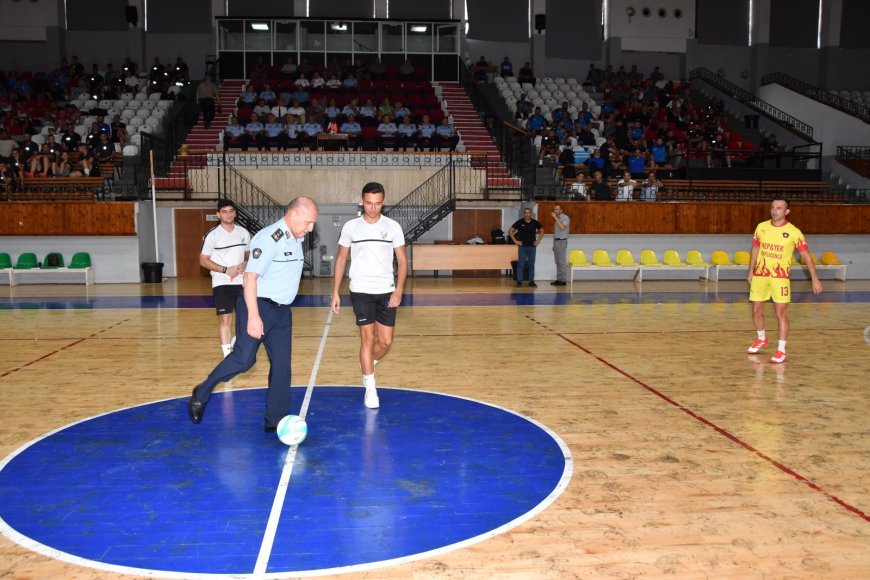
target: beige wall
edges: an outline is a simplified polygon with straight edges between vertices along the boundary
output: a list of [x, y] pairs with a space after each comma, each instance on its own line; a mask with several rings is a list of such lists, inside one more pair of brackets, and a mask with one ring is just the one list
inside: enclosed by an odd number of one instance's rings
[[[357, 203], [363, 186], [370, 181], [377, 181], [384, 185], [390, 203], [394, 203], [407, 195], [436, 173], [437, 169], [413, 169], [377, 168], [360, 169], [338, 168], [325, 169], [236, 169], [281, 204], [287, 203], [298, 195], [308, 195], [321, 204], [350, 204]], [[195, 193], [213, 193], [217, 191], [217, 169], [191, 170], [191, 183]], [[465, 169], [457, 171], [460, 181], [466, 183], [470, 181], [483, 183], [483, 172]], [[470, 177], [475, 173], [480, 173], [478, 177]]]

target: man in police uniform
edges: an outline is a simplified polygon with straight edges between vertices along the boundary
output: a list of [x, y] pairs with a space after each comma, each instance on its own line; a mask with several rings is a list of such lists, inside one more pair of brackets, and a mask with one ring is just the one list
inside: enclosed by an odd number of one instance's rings
[[290, 305], [296, 296], [303, 269], [303, 237], [313, 230], [319, 211], [316, 203], [309, 197], [299, 197], [292, 201], [282, 219], [258, 232], [251, 241], [251, 255], [244, 274], [244, 290], [236, 305], [236, 342], [232, 351], [193, 392], [188, 404], [188, 415], [195, 425], [201, 422], [208, 399], [218, 383], [227, 381], [253, 367], [260, 343], [264, 343], [270, 360], [269, 384], [267, 392], [265, 420], [265, 432], [275, 432], [279, 420], [290, 413], [291, 353], [292, 319]]

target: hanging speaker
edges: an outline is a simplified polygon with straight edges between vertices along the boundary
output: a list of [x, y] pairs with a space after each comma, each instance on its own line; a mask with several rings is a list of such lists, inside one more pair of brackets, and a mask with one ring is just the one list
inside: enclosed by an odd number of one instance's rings
[[133, 26], [137, 26], [138, 20], [138, 8], [135, 6], [127, 6], [125, 9], [127, 23]]
[[545, 30], [546, 26], [546, 14], [535, 14], [535, 30], [539, 33]]

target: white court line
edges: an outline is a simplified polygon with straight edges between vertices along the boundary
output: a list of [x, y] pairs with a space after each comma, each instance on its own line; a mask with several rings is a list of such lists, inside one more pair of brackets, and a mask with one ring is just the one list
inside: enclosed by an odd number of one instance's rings
[[[289, 448], [282, 471], [256, 564], [253, 573], [254, 577], [262, 577], [266, 572], [283, 506], [287, 492], [298, 446], [294, 445]], [[330, 308], [324, 328], [321, 340], [308, 383], [299, 415], [302, 419], [306, 417], [315, 382], [331, 324], [333, 312]]]

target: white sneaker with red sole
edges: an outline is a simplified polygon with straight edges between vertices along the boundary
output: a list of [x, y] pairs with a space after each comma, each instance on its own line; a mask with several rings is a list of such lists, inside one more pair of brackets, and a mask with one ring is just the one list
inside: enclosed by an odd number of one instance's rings
[[762, 348], [768, 345], [769, 342], [768, 339], [758, 339], [748, 348], [747, 352], [751, 354], [757, 353]]
[[777, 350], [774, 355], [770, 360], [771, 363], [777, 364], [786, 362], [788, 357], [786, 353], [780, 350]]

